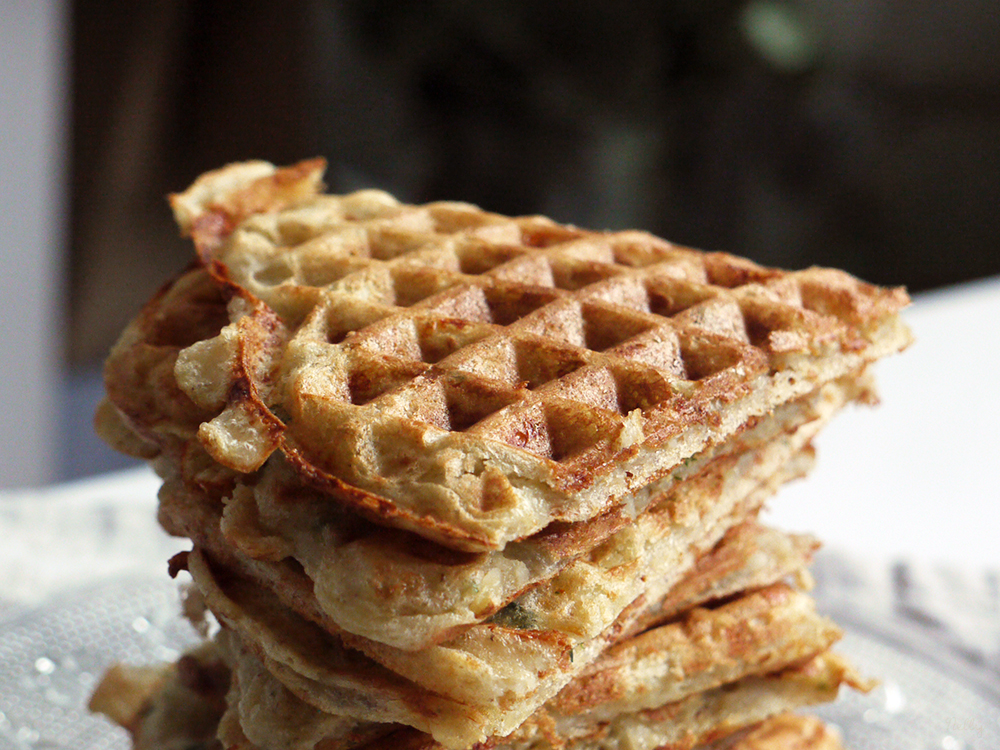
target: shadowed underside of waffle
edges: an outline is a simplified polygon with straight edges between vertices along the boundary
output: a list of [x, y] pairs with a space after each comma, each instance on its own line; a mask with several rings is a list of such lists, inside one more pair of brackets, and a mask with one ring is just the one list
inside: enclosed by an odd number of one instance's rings
[[[369, 515], [463, 550], [496, 549], [537, 532], [553, 521], [581, 521], [599, 514], [754, 417], [905, 344], [908, 338], [895, 313], [907, 300], [902, 290], [881, 290], [834, 270], [776, 271], [728, 255], [683, 249], [640, 232], [593, 233], [534, 217], [511, 219], [453, 202], [408, 207], [375, 190], [339, 197], [310, 194], [321, 165], [290, 171], [228, 167], [174, 200], [181, 226], [190, 230], [220, 299], [228, 301], [227, 320], [214, 335], [161, 352], [177, 380], [165, 383], [160, 434], [197, 426], [198, 437], [215, 462], [240, 472], [254, 471], [277, 449], [306, 481]], [[111, 381], [128, 360], [144, 360], [151, 336], [169, 317], [152, 311], [111, 359]], [[131, 422], [143, 421], [125, 384], [110, 396]], [[189, 398], [188, 414], [175, 414], [177, 392]]]

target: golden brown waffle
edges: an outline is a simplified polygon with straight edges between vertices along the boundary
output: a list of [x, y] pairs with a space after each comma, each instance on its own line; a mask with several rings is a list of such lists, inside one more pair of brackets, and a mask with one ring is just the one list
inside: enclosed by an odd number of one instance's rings
[[[528, 721], [527, 735], [543, 724], [564, 724], [563, 732], [581, 726], [594, 726], [679, 702], [723, 685], [732, 685], [751, 676], [768, 674], [805, 662], [824, 651], [841, 636], [838, 629], [816, 613], [810, 598], [779, 583], [708, 608], [696, 608], [670, 623], [618, 644]], [[396, 731], [396, 727], [353, 716], [316, 710], [314, 703], [326, 704], [321, 687], [304, 679], [289, 690], [235, 634], [224, 630], [214, 643], [206, 643], [180, 660], [176, 666], [141, 670], [116, 667], [104, 679], [91, 705], [124, 725], [147, 746], [156, 747], [151, 738], [167, 739], [171, 735], [205, 738], [228, 702], [220, 733], [244, 732], [262, 747], [277, 750], [292, 747], [292, 738], [326, 740], [328, 747], [346, 747]], [[315, 669], [323, 669], [324, 657], [314, 652]], [[743, 724], [762, 717], [752, 714]], [[731, 722], [730, 731], [742, 725]]]
[[[103, 677], [90, 706], [130, 731], [133, 750], [164, 750], [168, 748], [215, 747], [219, 744], [229, 750], [377, 750], [387, 749], [438, 750], [442, 747], [426, 735], [389, 725], [363, 722], [319, 712], [293, 695], [272, 677], [257, 660], [222, 635], [221, 642], [211, 641], [183, 655], [178, 663], [146, 668], [115, 666]], [[840, 750], [838, 739], [815, 718], [778, 713], [757, 725], [739, 729], [740, 720], [751, 722], [782, 703], [780, 696], [771, 695], [768, 706], [742, 706], [742, 717], [723, 717], [722, 727], [711, 728], [706, 734], [716, 734], [736, 727], [736, 731], [703, 750]], [[683, 747], [688, 748], [700, 735], [705, 736], [706, 717], [684, 723], [683, 717], [672, 727], [690, 732]], [[687, 703], [693, 703], [709, 708], [718, 696], [692, 694]], [[728, 691], [749, 695], [750, 683], [737, 681], [726, 686]], [[793, 672], [771, 679], [772, 683], [803, 679]], [[801, 695], [798, 700], [785, 698], [785, 709], [806, 699]], [[548, 743], [560, 740], [550, 732]], [[674, 702], [675, 710], [684, 705]]]
[[620, 713], [610, 721], [591, 720], [588, 713], [562, 718], [540, 711], [495, 747], [502, 750], [552, 750], [568, 746], [578, 750], [609, 750], [626, 746], [634, 750], [683, 749], [729, 736], [746, 727], [786, 711], [833, 700], [842, 685], [865, 687], [848, 664], [831, 653], [824, 653], [800, 666], [765, 675], [745, 677], [732, 683], [690, 695], [678, 701], [652, 709]]
[[[304, 480], [384, 523], [401, 526], [462, 550], [498, 549], [558, 521], [586, 521], [771, 409], [905, 345], [909, 336], [895, 313], [907, 302], [903, 291], [877, 289], [835, 270], [776, 271], [731, 256], [683, 249], [639, 232], [591, 233], [536, 217], [512, 219], [453, 202], [410, 207], [374, 190], [341, 197], [314, 195], [322, 165], [313, 163], [282, 171], [261, 164], [237, 165], [206, 176], [173, 201], [179, 222], [192, 235], [218, 296], [228, 300], [228, 321], [214, 337], [177, 341], [175, 382], [163, 384], [164, 423], [153, 426], [161, 437], [193, 427], [215, 462], [241, 472], [253, 471], [279, 449]], [[109, 362], [112, 400], [135, 426], [151, 419], [148, 410], [137, 410], [124, 370], [133, 369], [163, 318], [147, 312], [124, 338]], [[182, 415], [175, 410], [177, 388], [192, 401]], [[203, 322], [219, 324], [217, 303]]]
[[793, 663], [801, 663], [829, 647], [843, 635], [832, 622], [816, 615], [814, 601], [785, 584], [775, 584], [744, 594], [733, 600], [707, 608], [696, 607], [683, 613], [679, 619], [615, 643], [545, 705], [548, 712], [565, 716], [585, 714], [591, 722], [611, 721], [619, 714], [658, 707], [753, 674], [771, 673]]
[[[780, 484], [803, 471], [795, 454], [844, 399], [844, 390], [830, 384], [824, 397], [803, 411], [804, 424], [791, 423], [791, 434], [780, 431], [756, 451], [722, 457], [706, 465], [704, 478], [699, 473], [677, 486], [678, 495], [668, 502], [658, 504], [550, 580], [525, 593], [513, 606], [514, 618], [476, 624], [447, 642], [417, 651], [404, 651], [341, 632], [318, 607], [310, 580], [284, 563], [257, 562], [222, 540], [205, 536], [209, 529], [219, 529], [217, 512], [202, 500], [182, 492], [174, 497], [170, 480], [162, 492], [164, 525], [208, 545], [209, 556], [249, 581], [241, 583], [228, 576], [219, 579], [198, 554], [190, 567], [214, 614], [257, 648], [270, 653], [269, 667], [281, 679], [298, 680], [299, 649], [328, 650], [333, 657], [342, 647], [327, 636], [313, 636], [284, 606], [318, 622], [342, 642], [365, 653], [389, 673], [347, 671], [369, 685], [356, 684], [338, 668], [338, 677], [310, 677], [328, 683], [329, 710], [349, 711], [363, 700], [369, 711], [392, 710], [402, 702], [410, 707], [409, 721], [443, 738], [454, 732], [506, 733], [601, 652], [617, 631], [644, 617], [643, 601], [654, 606], [693, 563], [699, 551], [707, 550], [728, 528], [754, 512]], [[388, 691], [377, 700], [364, 697], [377, 681], [386, 682]], [[462, 710], [445, 710], [442, 700], [460, 702]], [[415, 693], [398, 680], [402, 677], [421, 688]], [[632, 602], [628, 619], [612, 624]], [[271, 602], [265, 602], [264, 589], [273, 591]], [[476, 735], [463, 735], [461, 742], [470, 743]], [[421, 696], [415, 709], [413, 695]]]
[[774, 582], [801, 571], [815, 544], [762, 529], [752, 521], [770, 493], [809, 468], [812, 436], [846, 401], [873, 399], [867, 366], [910, 342], [898, 310], [908, 302], [904, 291], [879, 289], [834, 270], [779, 271], [725, 254], [680, 248], [641, 232], [590, 232], [537, 217], [509, 218], [456, 202], [408, 206], [377, 190], [335, 197], [321, 194], [321, 160], [282, 169], [254, 161], [207, 174], [171, 201], [179, 226], [194, 240], [197, 260], [150, 301], [115, 346], [105, 370], [108, 397], [95, 418], [100, 432], [120, 450], [150, 459], [164, 478], [159, 518], [167, 530], [192, 538], [195, 548], [172, 565], [189, 570], [205, 603], [223, 626], [234, 674], [217, 720], [226, 747], [269, 750], [436, 749], [486, 742], [497, 749], [689, 747], [743, 732], [718, 748], [806, 735], [801, 721], [746, 728], [787, 708], [832, 697], [840, 683], [858, 684], [848, 667], [825, 652], [838, 631], [813, 613], [808, 597]]
[[[285, 562], [271, 563], [249, 559], [218, 538], [204, 533], [218, 523], [204, 503], [169, 497], [169, 483], [164, 493], [165, 508], [192, 528], [210, 558], [271, 591], [283, 605], [320, 624], [347, 645], [359, 649], [394, 672], [416, 682], [431, 694], [442, 692], [453, 700], [488, 707], [521, 702], [509, 715], [528, 711], [597, 655], [610, 627], [621, 612], [640, 595], [655, 603], [693, 562], [698, 550], [708, 549], [729, 527], [757, 508], [774, 487], [758, 488], [752, 473], [756, 463], [738, 469], [727, 463], [715, 469], [734, 475], [726, 491], [702, 493], [649, 513], [555, 576], [522, 596], [488, 623], [479, 623], [443, 643], [415, 652], [390, 647], [341, 632], [320, 608], [309, 579]], [[260, 642], [279, 640], [279, 630], [289, 642], [296, 639], [290, 626], [257, 628], [252, 604], [240, 604], [241, 597], [260, 598], [243, 587], [232, 588], [214, 583], [209, 570], [200, 564], [191, 568], [214, 613], [250, 639]], [[788, 470], [773, 466], [764, 475], [764, 483], [780, 484]], [[507, 644], [496, 652], [496, 642]]]

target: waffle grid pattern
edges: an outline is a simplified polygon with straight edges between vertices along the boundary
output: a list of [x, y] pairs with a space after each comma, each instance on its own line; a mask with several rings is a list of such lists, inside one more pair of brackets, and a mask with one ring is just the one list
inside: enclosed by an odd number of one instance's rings
[[311, 372], [321, 398], [438, 428], [496, 441], [572, 468], [598, 466], [629, 445], [629, 416], [640, 410], [639, 437], [670, 427], [713, 379], [731, 387], [777, 367], [781, 353], [831, 341], [859, 347], [847, 325], [820, 311], [832, 308], [821, 292], [846, 280], [840, 272], [813, 270], [792, 274], [769, 270], [731, 256], [684, 250], [642, 233], [593, 234], [537, 218], [507, 219], [456, 203], [414, 207], [395, 204], [386, 194], [369, 192], [341, 198], [323, 197], [306, 206], [276, 215], [253, 217], [235, 233], [222, 256], [235, 280], [290, 319], [304, 297], [315, 305], [296, 333], [291, 347], [309, 345], [326, 373]]

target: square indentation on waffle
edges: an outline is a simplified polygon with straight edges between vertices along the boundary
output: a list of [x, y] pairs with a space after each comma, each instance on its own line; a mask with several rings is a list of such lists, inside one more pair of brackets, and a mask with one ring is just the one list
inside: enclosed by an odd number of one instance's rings
[[501, 442], [535, 456], [561, 463], [598, 463], [606, 460], [620, 431], [620, 420], [615, 412], [593, 407], [587, 410], [581, 410], [579, 404], [551, 397], [544, 400], [530, 401], [517, 407], [500, 411], [478, 424], [473, 432], [479, 436]]

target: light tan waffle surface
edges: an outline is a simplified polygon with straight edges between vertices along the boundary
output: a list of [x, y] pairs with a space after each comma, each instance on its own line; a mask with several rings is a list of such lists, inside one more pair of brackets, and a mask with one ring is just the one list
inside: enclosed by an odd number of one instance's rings
[[[454, 202], [409, 207], [376, 190], [336, 197], [316, 194], [322, 163], [306, 163], [284, 171], [256, 162], [209, 173], [173, 202], [181, 227], [192, 234], [205, 270], [192, 271], [146, 309], [115, 349], [107, 370], [111, 398], [135, 433], [161, 447], [193, 429], [215, 462], [241, 472], [254, 471], [277, 449], [306, 481], [385, 523], [402, 526], [458, 549], [498, 549], [558, 521], [576, 522], [595, 516], [768, 410], [907, 344], [908, 334], [895, 313], [907, 302], [902, 290], [882, 290], [830, 269], [778, 272], [735, 257], [680, 248], [641, 232], [593, 233], [534, 217], [512, 219]], [[146, 368], [163, 392], [139, 398], [133, 372]], [[181, 319], [199, 318], [197, 333], [177, 335], [170, 304]]]

